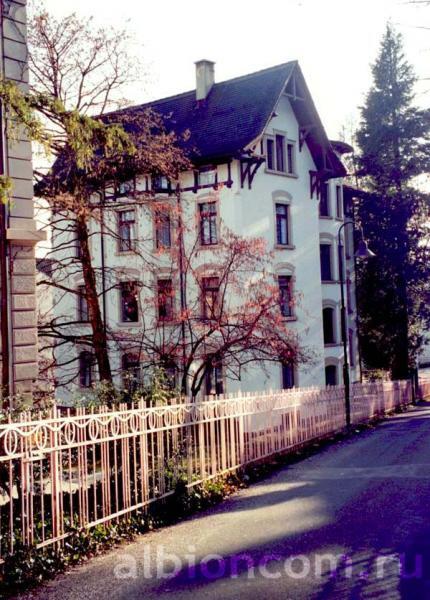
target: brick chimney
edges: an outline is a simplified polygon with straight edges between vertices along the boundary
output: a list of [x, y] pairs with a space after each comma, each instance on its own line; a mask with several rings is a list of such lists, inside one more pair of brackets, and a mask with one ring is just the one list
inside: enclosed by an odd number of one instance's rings
[[196, 100], [199, 101], [206, 99], [214, 83], [215, 73], [215, 68], [214, 70], [215, 63], [211, 61], [205, 59], [195, 62], [196, 68]]

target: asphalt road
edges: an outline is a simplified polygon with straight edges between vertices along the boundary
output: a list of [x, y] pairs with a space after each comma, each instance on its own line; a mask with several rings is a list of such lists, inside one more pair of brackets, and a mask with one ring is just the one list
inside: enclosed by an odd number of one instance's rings
[[48, 600], [118, 599], [235, 600], [246, 598], [290, 600], [331, 598], [430, 599], [430, 407], [421, 406], [389, 419], [377, 428], [326, 448], [318, 454], [279, 471], [268, 479], [232, 497], [220, 506], [185, 522], [141, 537], [138, 541], [98, 558], [58, 578], [36, 592], [20, 597]]

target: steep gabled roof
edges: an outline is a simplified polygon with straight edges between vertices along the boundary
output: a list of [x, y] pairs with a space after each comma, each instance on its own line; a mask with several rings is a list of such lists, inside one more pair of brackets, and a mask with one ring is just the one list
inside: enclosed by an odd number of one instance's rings
[[190, 134], [188, 145], [193, 161], [198, 164], [219, 161], [229, 157], [238, 156], [249, 148], [263, 133], [271, 118], [279, 99], [293, 75], [297, 80], [301, 96], [297, 99], [292, 98], [291, 103], [300, 125], [306, 128], [308, 134], [306, 140], [319, 170], [326, 171], [332, 175], [344, 176], [344, 170], [328, 139], [316, 110], [297, 61], [291, 61], [286, 63], [219, 83], [215, 83], [204, 101], [197, 102], [194, 90], [170, 97], [125, 109], [114, 114], [128, 113], [150, 108], [164, 117], [167, 128], [181, 134], [188, 130]]
[[[286, 91], [299, 124], [300, 133], [299, 146], [306, 141], [320, 176], [324, 179], [344, 176], [346, 172], [334, 148], [328, 139], [297, 61], [292, 61], [223, 82], [214, 84], [205, 100], [197, 102], [195, 89], [178, 95], [104, 114], [101, 118], [111, 121], [124, 117], [124, 127], [132, 132], [133, 115], [150, 108], [162, 116], [168, 131], [173, 131], [179, 136], [187, 131], [191, 135], [185, 144], [188, 156], [195, 165], [217, 163], [252, 152], [270, 122], [282, 94]], [[60, 154], [51, 171], [54, 179], [67, 185], [72, 165]], [[35, 191], [39, 196], [44, 193], [45, 178], [35, 186]]]

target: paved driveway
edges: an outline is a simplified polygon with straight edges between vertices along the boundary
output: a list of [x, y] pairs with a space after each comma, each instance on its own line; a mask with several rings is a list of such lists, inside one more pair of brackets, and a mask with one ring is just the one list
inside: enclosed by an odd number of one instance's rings
[[53, 600], [128, 600], [141, 599], [210, 600], [247, 598], [288, 600], [334, 598], [430, 599], [430, 408], [421, 406], [387, 420], [376, 429], [326, 448], [318, 454], [279, 471], [268, 479], [234, 496], [218, 507], [182, 523], [141, 537], [135, 542], [61, 576], [38, 591], [20, 597]]

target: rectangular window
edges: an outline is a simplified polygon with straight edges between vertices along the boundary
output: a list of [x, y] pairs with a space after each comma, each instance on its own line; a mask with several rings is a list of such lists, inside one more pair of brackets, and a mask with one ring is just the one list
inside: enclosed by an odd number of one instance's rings
[[123, 385], [124, 389], [129, 392], [133, 392], [137, 390], [141, 381], [141, 369], [139, 357], [137, 354], [125, 353], [122, 357], [122, 375]]
[[295, 174], [295, 146], [294, 142], [287, 142], [287, 170], [288, 174]]
[[177, 387], [178, 383], [177, 378], [178, 380], [178, 368], [176, 364], [171, 360], [166, 360], [162, 365], [162, 370], [163, 368], [165, 378], [165, 382], [169, 388], [173, 389]]
[[292, 297], [291, 276], [279, 276], [278, 279], [280, 308], [282, 316], [287, 317], [293, 316], [292, 303]]
[[325, 367], [326, 386], [336, 386], [337, 384], [337, 367], [334, 365], [329, 365]]
[[135, 210], [129, 210], [125, 211], [118, 212], [118, 227], [119, 249], [120, 252], [125, 252], [133, 250], [135, 246]]
[[212, 319], [216, 317], [218, 306], [219, 284], [219, 277], [204, 277], [202, 280], [202, 317], [206, 319]]
[[159, 176], [153, 176], [151, 181], [152, 191], [155, 192], [170, 192], [171, 190], [171, 185], [169, 179], [165, 176], [161, 175], [157, 175]]
[[335, 343], [335, 338], [334, 323], [335, 313], [334, 309], [330, 307], [324, 308], [322, 313], [323, 319], [323, 330], [324, 344], [331, 344]]
[[289, 206], [285, 204], [276, 204], [276, 241], [277, 245], [289, 245]]
[[215, 185], [217, 182], [217, 171], [215, 167], [209, 166], [207, 167], [203, 167], [199, 169], [198, 174], [198, 185]]
[[321, 277], [321, 281], [332, 281], [332, 249], [331, 244], [320, 244], [320, 255]]
[[275, 170], [274, 153], [274, 140], [271, 138], [267, 138], [266, 141], [266, 159], [267, 169], [270, 170]]
[[156, 245], [157, 249], [167, 248], [171, 248], [171, 223], [170, 214], [165, 211], [156, 211], [155, 216]]
[[343, 208], [342, 203], [343, 205], [342, 198], [342, 189], [340, 185], [336, 185], [336, 217], [340, 219], [343, 217]]
[[138, 295], [139, 286], [134, 282], [122, 282], [120, 285], [120, 295], [121, 317], [121, 322], [138, 322], [139, 318]]
[[172, 280], [170, 279], [159, 279], [157, 283], [157, 292], [158, 314], [158, 319], [165, 321], [171, 321], [173, 318], [174, 298]]
[[344, 251], [344, 247], [342, 244], [340, 247], [340, 254], [338, 251], [339, 269], [339, 279], [343, 281], [345, 280], [345, 270]]
[[321, 182], [320, 192], [319, 215], [326, 217], [330, 216], [330, 205], [329, 188], [329, 184], [326, 182]]
[[84, 351], [79, 354], [79, 382], [81, 387], [90, 388], [93, 382], [94, 368], [95, 361], [92, 352]]
[[78, 287], [78, 320], [84, 322], [88, 322], [88, 306], [86, 296], [86, 287], [83, 285]]
[[206, 395], [219, 395], [224, 393], [223, 371], [221, 364], [216, 364], [215, 366], [211, 365], [207, 367], [205, 374], [205, 389]]
[[199, 204], [200, 235], [200, 241], [201, 245], [212, 245], [216, 244], [218, 240], [217, 235], [217, 209], [216, 202], [208, 202]]
[[280, 134], [276, 134], [273, 136], [266, 136], [264, 140], [265, 144], [266, 164], [266, 168], [268, 171], [272, 171], [280, 173], [294, 173], [294, 143], [292, 142], [286, 144], [286, 139], [284, 135]]
[[285, 172], [285, 136], [277, 134], [275, 137], [276, 143], [276, 170], [279, 172]]
[[282, 363], [282, 385], [283, 389], [290, 389], [295, 387], [294, 365], [290, 363]]
[[117, 186], [116, 193], [116, 197], [125, 197], [133, 195], [134, 189], [134, 182], [133, 180], [129, 180], [124, 182], [120, 182]]

